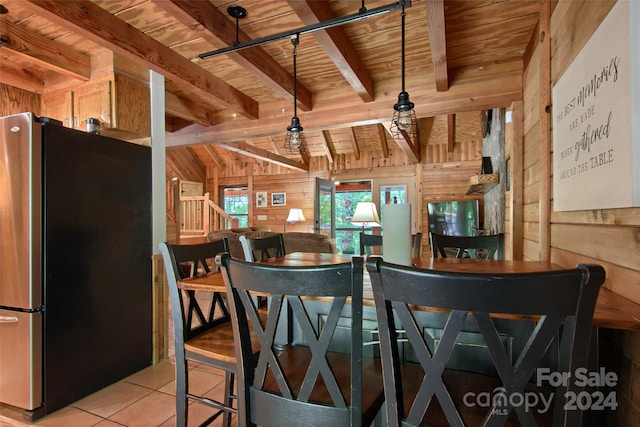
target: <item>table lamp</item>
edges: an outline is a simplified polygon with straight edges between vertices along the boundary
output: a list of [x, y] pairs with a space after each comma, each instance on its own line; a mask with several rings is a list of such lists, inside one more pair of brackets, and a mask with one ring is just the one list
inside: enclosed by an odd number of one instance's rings
[[377, 211], [376, 205], [372, 202], [358, 202], [355, 212], [350, 222], [351, 224], [358, 225], [362, 225], [364, 231], [367, 226], [380, 226], [380, 220]]
[[286, 233], [286, 222], [293, 223], [305, 221], [305, 218], [303, 214], [302, 209], [298, 208], [292, 208], [289, 212], [288, 218], [286, 220], [284, 224], [284, 230]]

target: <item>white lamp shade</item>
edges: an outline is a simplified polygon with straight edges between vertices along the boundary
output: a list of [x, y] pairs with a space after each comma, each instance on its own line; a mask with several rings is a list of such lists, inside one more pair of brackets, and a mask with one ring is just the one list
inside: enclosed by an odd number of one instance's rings
[[380, 220], [377, 211], [376, 205], [372, 202], [358, 202], [355, 212], [350, 222], [352, 224], [360, 226], [380, 226]]
[[302, 209], [295, 208], [291, 208], [288, 217], [286, 221], [292, 223], [298, 222], [305, 221], [305, 218], [303, 214]]

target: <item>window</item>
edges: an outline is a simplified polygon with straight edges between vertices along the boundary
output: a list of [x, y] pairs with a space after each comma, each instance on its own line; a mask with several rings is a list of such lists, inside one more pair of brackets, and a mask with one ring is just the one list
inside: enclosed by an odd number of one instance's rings
[[[350, 221], [355, 211], [358, 202], [363, 201], [372, 201], [372, 190], [371, 181], [359, 181], [357, 182], [344, 182], [336, 183], [335, 203], [336, 215], [336, 247], [340, 253], [350, 254], [355, 254], [359, 253], [359, 234], [364, 228], [351, 224]], [[370, 227], [365, 230], [371, 230]]]
[[249, 200], [247, 187], [230, 187], [223, 189], [223, 201], [222, 205], [225, 212], [235, 219], [237, 219], [238, 227], [248, 227], [248, 218]]

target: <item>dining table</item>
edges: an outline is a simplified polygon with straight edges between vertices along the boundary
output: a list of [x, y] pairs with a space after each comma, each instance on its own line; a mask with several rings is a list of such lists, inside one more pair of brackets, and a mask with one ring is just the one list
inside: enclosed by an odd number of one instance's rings
[[[414, 267], [427, 270], [454, 272], [481, 273], [517, 273], [540, 272], [565, 269], [566, 267], [548, 262], [520, 260], [485, 260], [419, 257], [421, 258], [412, 258], [411, 263]], [[603, 287], [600, 290], [592, 322], [594, 327], [624, 330], [640, 330], [640, 305], [633, 302]], [[294, 252], [278, 258], [271, 258], [260, 262], [269, 265], [298, 266], [309, 266], [350, 262], [353, 255], [329, 253]], [[178, 282], [179, 287], [186, 290], [217, 292], [225, 292], [225, 285], [222, 275], [218, 270], [207, 274], [184, 279]], [[366, 304], [373, 305], [373, 296], [368, 275], [365, 268], [363, 291], [363, 297]]]

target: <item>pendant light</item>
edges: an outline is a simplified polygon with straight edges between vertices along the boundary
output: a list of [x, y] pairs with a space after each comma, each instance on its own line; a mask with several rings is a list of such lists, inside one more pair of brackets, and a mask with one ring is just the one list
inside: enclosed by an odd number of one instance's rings
[[297, 74], [296, 64], [297, 48], [299, 41], [299, 34], [296, 34], [291, 37], [293, 48], [293, 66], [294, 88], [294, 115], [291, 120], [291, 125], [287, 127], [287, 133], [284, 145], [284, 149], [287, 154], [300, 154], [304, 148], [306, 140], [303, 132], [303, 128], [297, 115], [297, 92], [296, 88]]
[[394, 112], [391, 124], [390, 131], [394, 138], [413, 138], [417, 137], [417, 121], [414, 108], [414, 103], [410, 102], [409, 95], [405, 90], [405, 4], [406, 0], [401, 0], [402, 8], [402, 25], [401, 29], [402, 45], [402, 89], [398, 97], [398, 101], [394, 106]]

